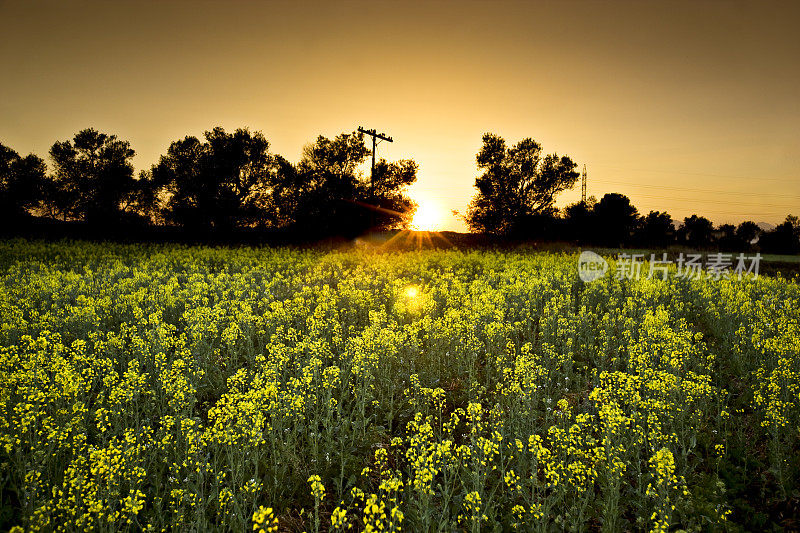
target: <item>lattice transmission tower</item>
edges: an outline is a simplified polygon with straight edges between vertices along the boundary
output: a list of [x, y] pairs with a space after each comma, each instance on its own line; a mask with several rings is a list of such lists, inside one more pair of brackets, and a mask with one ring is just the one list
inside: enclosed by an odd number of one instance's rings
[[587, 177], [586, 164], [583, 165], [583, 170], [581, 178], [581, 198], [583, 203], [587, 202], [586, 201], [587, 189]]

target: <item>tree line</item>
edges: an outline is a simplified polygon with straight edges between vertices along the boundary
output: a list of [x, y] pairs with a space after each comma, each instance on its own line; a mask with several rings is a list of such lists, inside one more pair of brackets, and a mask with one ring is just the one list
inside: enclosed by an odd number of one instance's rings
[[[407, 187], [416, 181], [418, 166], [412, 159], [375, 161], [374, 182], [360, 168], [370, 154], [362, 132], [342, 133], [331, 139], [321, 135], [304, 147], [297, 165], [270, 150], [270, 144], [261, 132], [240, 128], [230, 133], [217, 126], [199, 137], [187, 136], [174, 142], [152, 167], [136, 175], [132, 162], [135, 153], [129, 142], [88, 127], [69, 140], [54, 142], [49, 152], [50, 164], [35, 154], [23, 156], [0, 143], [0, 221], [6, 231], [37, 216], [102, 229], [106, 235], [115, 236], [135, 228], [172, 225], [196, 236], [227, 235], [244, 228], [287, 230], [292, 236], [355, 236], [369, 231], [407, 228], [417, 205], [406, 195]], [[678, 223], [666, 212], [652, 211], [642, 216], [627, 196], [615, 192], [556, 209], [555, 196], [573, 187], [579, 178], [576, 164], [570, 157], [544, 153], [541, 144], [528, 137], [509, 147], [500, 135], [486, 133], [476, 159], [479, 175], [475, 181], [476, 194], [462, 218], [472, 231], [519, 240], [563, 241], [613, 247], [666, 247], [677, 244], [695, 248], [715, 247], [727, 250], [758, 250], [774, 253], [800, 253], [800, 220], [793, 215], [768, 232], [751, 221], [715, 227], [709, 219], [695, 214]]]
[[320, 236], [330, 234], [357, 234], [372, 229], [393, 229], [407, 226], [416, 206], [406, 195], [406, 188], [416, 180], [418, 166], [411, 158], [392, 162], [376, 160], [373, 188], [369, 178], [359, 169], [370, 153], [360, 132], [343, 133], [331, 139], [323, 136], [305, 146], [297, 165], [270, 151], [270, 144], [261, 132], [241, 128], [229, 133], [217, 126], [200, 137], [190, 136], [172, 142], [156, 164], [136, 175], [132, 162], [135, 153], [129, 142], [91, 128], [78, 132], [73, 139], [55, 142], [49, 152], [50, 165], [34, 153], [24, 157], [0, 143], [0, 214], [6, 226], [20, 224], [34, 216], [79, 222], [92, 227], [115, 231], [151, 225], [173, 225], [197, 235], [223, 234], [243, 228], [281, 228]]
[[476, 193], [462, 218], [473, 232], [489, 233], [514, 239], [563, 241], [612, 247], [666, 248], [672, 245], [680, 245], [698, 249], [713, 248], [735, 251], [759, 250], [764, 252], [794, 254], [800, 252], [800, 218], [790, 215], [777, 227], [766, 231], [753, 221], [745, 221], [736, 226], [726, 223], [716, 227], [705, 217], [693, 215], [678, 223], [666, 212], [654, 211], [642, 216], [627, 196], [617, 193], [607, 193], [598, 201], [594, 196], [558, 210], [554, 204], [558, 194], [573, 187], [580, 176], [575, 162], [567, 156], [544, 153], [540, 144], [528, 137], [509, 147], [503, 138], [488, 132], [483, 136], [481, 148], [475, 159], [480, 173], [475, 182]]

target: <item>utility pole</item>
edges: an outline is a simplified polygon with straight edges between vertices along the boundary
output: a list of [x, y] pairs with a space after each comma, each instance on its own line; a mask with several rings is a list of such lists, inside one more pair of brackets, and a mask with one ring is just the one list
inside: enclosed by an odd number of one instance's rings
[[582, 203], [586, 204], [587, 182], [587, 175], [586, 166], [585, 164], [583, 165], [582, 180], [581, 191]]
[[363, 134], [368, 135], [372, 137], [372, 155], [371, 178], [371, 193], [372, 201], [375, 202], [375, 160], [377, 139], [384, 140], [384, 141], [393, 142], [392, 138], [383, 133], [377, 133], [375, 129], [371, 129], [367, 130], [362, 127], [358, 127], [358, 131]]

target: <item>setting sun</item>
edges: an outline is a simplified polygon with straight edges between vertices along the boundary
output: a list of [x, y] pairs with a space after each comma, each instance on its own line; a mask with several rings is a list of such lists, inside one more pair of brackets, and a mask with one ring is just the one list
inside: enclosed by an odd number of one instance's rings
[[443, 221], [442, 214], [437, 204], [425, 199], [417, 199], [418, 206], [413, 218], [411, 225], [411, 229], [418, 231], [438, 231]]

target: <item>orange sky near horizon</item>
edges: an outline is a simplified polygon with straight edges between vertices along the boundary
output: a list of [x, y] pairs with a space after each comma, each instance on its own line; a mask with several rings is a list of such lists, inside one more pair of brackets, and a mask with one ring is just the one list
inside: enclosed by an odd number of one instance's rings
[[[618, 192], [628, 195], [641, 213], [666, 209], [677, 221], [696, 212], [720, 224], [748, 219], [776, 224], [800, 208], [800, 2], [480, 2], [358, 3], [151, 1], [136, 2], [0, 2], [0, 50], [4, 63], [0, 95], [0, 143], [45, 157], [53, 141], [69, 139], [81, 128], [94, 127], [132, 142], [137, 170], [150, 167], [174, 140], [218, 126], [262, 130], [275, 151], [296, 162], [304, 145], [320, 134], [331, 136], [363, 126], [387, 132], [396, 142], [379, 144], [379, 157], [415, 159], [421, 167], [411, 195], [435, 205], [442, 214], [441, 229], [464, 230], [450, 210], [464, 211], [474, 192], [475, 160], [483, 132], [495, 132], [511, 143], [528, 136], [588, 167], [588, 195]], [[580, 184], [557, 199], [561, 207], [580, 198]]]

